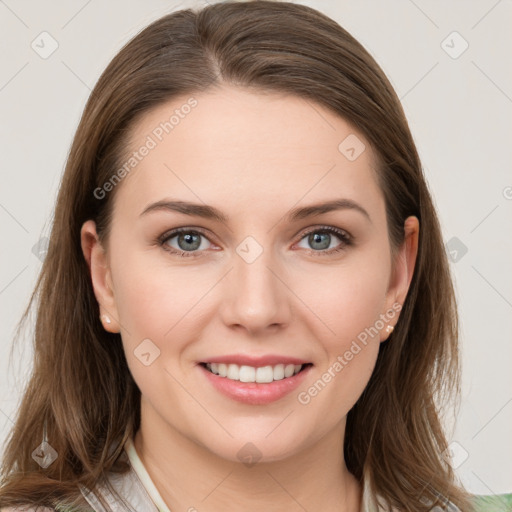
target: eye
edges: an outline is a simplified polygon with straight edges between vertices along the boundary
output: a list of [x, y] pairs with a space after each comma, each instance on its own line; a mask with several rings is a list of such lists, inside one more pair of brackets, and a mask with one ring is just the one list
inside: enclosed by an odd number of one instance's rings
[[[304, 247], [312, 253], [318, 253], [318, 255], [329, 255], [344, 250], [349, 246], [352, 245], [352, 237], [346, 232], [337, 228], [325, 226], [312, 229], [303, 234], [301, 241], [304, 240], [313, 248]], [[337, 245], [332, 247], [333, 236], [342, 242]]]
[[180, 228], [166, 233], [159, 238], [159, 242], [162, 247], [172, 253], [185, 257], [192, 257], [199, 256], [202, 250], [207, 249], [210, 242], [203, 243], [207, 238], [203, 233], [197, 230], [193, 230], [188, 228]]
[[[207, 236], [201, 231], [197, 229], [185, 228], [178, 228], [163, 234], [158, 240], [158, 243], [166, 250], [173, 254], [185, 257], [196, 257], [201, 256], [203, 251], [208, 249], [208, 244], [211, 244]], [[304, 240], [313, 248], [303, 247], [313, 254], [321, 256], [328, 255], [344, 250], [353, 243], [351, 235], [343, 230], [328, 226], [324, 226], [311, 229], [302, 235], [301, 242]], [[337, 245], [332, 247], [333, 236], [341, 242]]]

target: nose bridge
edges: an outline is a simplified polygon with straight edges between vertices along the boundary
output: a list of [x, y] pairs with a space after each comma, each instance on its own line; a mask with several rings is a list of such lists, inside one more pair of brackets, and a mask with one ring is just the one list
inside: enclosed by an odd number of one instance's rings
[[281, 274], [279, 261], [272, 248], [259, 243], [254, 237], [247, 237], [237, 247], [233, 259], [233, 270], [229, 275], [230, 299], [225, 303], [224, 314], [224, 321], [228, 324], [239, 324], [254, 332], [276, 324], [288, 323], [288, 296], [284, 283], [277, 277]]

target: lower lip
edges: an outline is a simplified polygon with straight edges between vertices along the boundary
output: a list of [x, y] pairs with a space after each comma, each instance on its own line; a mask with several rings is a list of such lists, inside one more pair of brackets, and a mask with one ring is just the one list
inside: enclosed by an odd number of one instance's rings
[[197, 365], [212, 385], [220, 392], [226, 396], [236, 401], [252, 405], [265, 405], [277, 401], [290, 393], [298, 387], [307, 375], [312, 366], [310, 365], [295, 375], [290, 377], [268, 383], [257, 383], [253, 382], [249, 383], [232, 380], [212, 373], [201, 365]]

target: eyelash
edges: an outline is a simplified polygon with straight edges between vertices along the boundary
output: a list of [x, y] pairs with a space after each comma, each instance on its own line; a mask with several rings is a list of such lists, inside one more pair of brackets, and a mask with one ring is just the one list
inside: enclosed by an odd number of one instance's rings
[[[352, 236], [343, 230], [329, 226], [322, 226], [313, 228], [303, 233], [299, 241], [299, 242], [312, 233], [327, 233], [336, 235], [341, 240], [341, 244], [335, 248], [327, 250], [314, 250], [312, 249], [306, 250], [309, 254], [313, 254], [316, 256], [329, 256], [342, 251], [353, 244]], [[167, 245], [168, 241], [181, 233], [193, 233], [201, 235], [208, 239], [207, 235], [202, 230], [185, 227], [183, 228], [178, 228], [163, 234], [157, 240], [158, 244], [165, 250], [175, 255], [183, 257], [201, 257], [203, 251], [180, 251]]]

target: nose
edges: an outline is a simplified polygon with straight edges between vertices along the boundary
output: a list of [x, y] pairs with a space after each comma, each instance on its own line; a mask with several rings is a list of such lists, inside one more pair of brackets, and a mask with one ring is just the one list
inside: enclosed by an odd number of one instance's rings
[[221, 305], [220, 314], [225, 325], [232, 329], [245, 330], [252, 335], [263, 335], [267, 332], [272, 332], [289, 324], [291, 310], [289, 301], [293, 295], [287, 285], [286, 280], [286, 269], [272, 255], [272, 250], [264, 250], [253, 262], [241, 252], [233, 255], [233, 267], [224, 280], [223, 299]]

